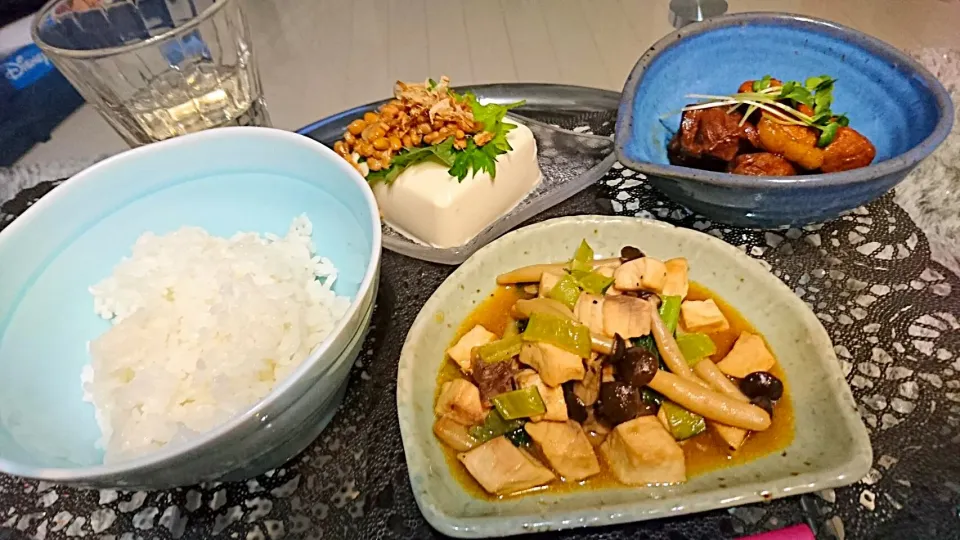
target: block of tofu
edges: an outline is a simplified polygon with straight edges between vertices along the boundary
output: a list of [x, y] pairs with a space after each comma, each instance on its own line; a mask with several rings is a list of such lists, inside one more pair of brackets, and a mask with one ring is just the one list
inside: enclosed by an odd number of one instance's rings
[[557, 473], [566, 481], [579, 481], [599, 473], [600, 469], [599, 463], [592, 446], [580, 424], [574, 421], [563, 422], [532, 422], [525, 424], [525, 430], [553, 469]]
[[[740, 428], [725, 425], [710, 421], [706, 421], [706, 425], [708, 429], [714, 436], [718, 443], [724, 446], [728, 453], [732, 453], [739, 449], [747, 437], [748, 431]], [[666, 416], [665, 409], [661, 407], [657, 415], [657, 418], [666, 430], [670, 433], [670, 426]]]
[[522, 370], [516, 374], [515, 378], [519, 388], [536, 387], [546, 407], [546, 414], [530, 417], [532, 422], [549, 421], [564, 422], [568, 420], [568, 415], [567, 408], [562, 387], [551, 387], [545, 384], [535, 370]]
[[642, 257], [623, 264], [616, 269], [614, 275], [615, 282], [613, 286], [622, 291], [633, 291], [642, 290], [660, 293], [666, 281], [666, 268], [663, 262], [651, 257]]
[[585, 373], [582, 359], [577, 355], [564, 350], [551, 344], [542, 342], [532, 342], [523, 344], [519, 358], [520, 362], [535, 369], [540, 376], [543, 382], [550, 386], [556, 387], [569, 380], [582, 380]]
[[622, 483], [630, 485], [668, 484], [686, 481], [685, 462], [683, 450], [655, 416], [643, 416], [616, 426], [599, 447], [600, 452], [615, 477]]
[[621, 295], [606, 298], [602, 305], [603, 319], [603, 334], [612, 337], [617, 334], [626, 339], [644, 336], [651, 332], [651, 315], [652, 305], [647, 301], [633, 296]]
[[711, 299], [700, 301], [686, 300], [681, 305], [681, 319], [684, 329], [689, 332], [715, 333], [724, 331], [729, 329], [729, 323], [715, 302]]
[[458, 454], [458, 459], [485, 490], [491, 494], [504, 495], [513, 493], [549, 483], [556, 478], [554, 474], [534, 458], [514, 445], [505, 436], [499, 436], [467, 452]]
[[436, 416], [446, 416], [464, 425], [474, 425], [482, 422], [485, 416], [480, 397], [479, 389], [472, 383], [464, 379], [457, 379], [443, 383], [435, 407]]
[[542, 274], [538, 289], [538, 296], [542, 298], [547, 296], [550, 291], [563, 277], [563, 273], [552, 271], [544, 271]]
[[448, 174], [449, 166], [433, 161], [422, 162], [408, 168], [399, 175], [393, 183], [379, 182], [372, 187], [384, 221], [398, 232], [417, 242], [440, 248], [456, 247], [467, 243], [487, 227], [512, 209], [530, 193], [541, 181], [541, 173], [538, 166], [536, 141], [530, 129], [522, 124], [507, 134], [507, 140], [513, 149], [497, 158], [495, 179], [485, 172], [467, 176], [462, 182]]
[[583, 292], [578, 298], [577, 302], [574, 307], [574, 314], [578, 321], [589, 328], [591, 332], [599, 334], [604, 334], [604, 313], [603, 308], [605, 297]]
[[498, 339], [497, 335], [489, 331], [481, 325], [477, 325], [461, 337], [456, 344], [448, 349], [447, 353], [460, 367], [463, 372], [469, 374], [472, 370], [472, 348], [490, 343]]
[[775, 365], [776, 361], [773, 355], [767, 347], [762, 337], [748, 332], [742, 332], [729, 353], [716, 366], [726, 375], [738, 378], [742, 378], [751, 373], [759, 371], [768, 371]]
[[664, 262], [666, 270], [666, 277], [661, 294], [664, 296], [680, 296], [682, 300], [687, 296], [689, 289], [689, 283], [688, 274], [689, 270], [688, 261], [684, 258], [674, 258]]

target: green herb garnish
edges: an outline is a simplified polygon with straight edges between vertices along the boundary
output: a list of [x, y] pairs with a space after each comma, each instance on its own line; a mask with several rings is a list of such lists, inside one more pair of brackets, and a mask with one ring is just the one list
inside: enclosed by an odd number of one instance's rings
[[[437, 145], [403, 149], [393, 156], [390, 168], [378, 171], [370, 171], [366, 180], [371, 183], [382, 181], [391, 184], [407, 167], [429, 160], [437, 161], [449, 167], [449, 174], [462, 182], [469, 175], [475, 176], [479, 172], [488, 172], [492, 179], [496, 177], [496, 164], [498, 156], [512, 150], [506, 135], [517, 126], [504, 120], [508, 111], [524, 105], [526, 101], [504, 104], [489, 103], [483, 106], [471, 92], [460, 97], [450, 89], [449, 94], [456, 99], [464, 99], [472, 109], [474, 121], [482, 127], [480, 132], [490, 132], [494, 137], [484, 145], [477, 145], [472, 136], [467, 139], [467, 146], [463, 149], [456, 148], [452, 137]], [[432, 90], [437, 83], [431, 79], [427, 82]]]
[[772, 79], [770, 75], [764, 75], [763, 79], [755, 80], [752, 85], [752, 91], [757, 92], [769, 88], [771, 84], [771, 79]]
[[[752, 92], [737, 93], [727, 96], [692, 94], [685, 97], [701, 99], [701, 103], [683, 108], [682, 111], [696, 110], [717, 107], [737, 107], [741, 105], [748, 105], [741, 124], [758, 108], [769, 114], [768, 118], [775, 122], [786, 125], [796, 125], [815, 128], [821, 132], [817, 143], [820, 148], [825, 147], [833, 141], [839, 128], [848, 126], [849, 120], [845, 114], [837, 114], [831, 111], [833, 89], [836, 79], [826, 75], [811, 77], [802, 82], [796, 81], [787, 81], [779, 86], [772, 86], [772, 76], [764, 75], [761, 79], [753, 81]], [[808, 115], [796, 109], [796, 104], [803, 104], [813, 109], [814, 115]]]

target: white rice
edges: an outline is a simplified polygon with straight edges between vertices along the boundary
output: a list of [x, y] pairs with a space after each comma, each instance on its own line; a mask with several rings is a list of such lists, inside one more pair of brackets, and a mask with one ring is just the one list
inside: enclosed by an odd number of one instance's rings
[[106, 462], [132, 458], [190, 438], [212, 428], [253, 405], [285, 378], [327, 337], [349, 307], [350, 299], [335, 295], [331, 289], [338, 272], [329, 260], [316, 256], [311, 240], [312, 224], [304, 215], [294, 220], [285, 239], [242, 232], [229, 239], [214, 237], [201, 228], [187, 227], [161, 237], [149, 232], [138, 238], [131, 257], [122, 261], [108, 278], [92, 287], [95, 313], [113, 323], [112, 328], [90, 343], [91, 363], [82, 375], [85, 399], [95, 404]]

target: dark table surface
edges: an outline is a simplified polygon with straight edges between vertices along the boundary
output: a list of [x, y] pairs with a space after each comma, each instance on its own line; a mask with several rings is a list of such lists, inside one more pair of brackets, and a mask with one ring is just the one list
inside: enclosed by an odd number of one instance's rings
[[[875, 538], [908, 539], [960, 538], [960, 280], [931, 259], [925, 237], [890, 195], [826, 225], [780, 231], [752, 231], [723, 227], [665, 200], [638, 175], [617, 165], [596, 185], [529, 221], [576, 214], [622, 214], [659, 219], [720, 237], [762, 261], [812, 307], [829, 332], [869, 430], [874, 449], [874, 467], [866, 477], [852, 486], [749, 506], [622, 526], [544, 534], [535, 538], [654, 539], [679, 540], [730, 538], [806, 522], [820, 538]], [[425, 539], [441, 537], [424, 522], [411, 493], [397, 421], [395, 387], [398, 357], [408, 329], [432, 291], [452, 272], [452, 268], [384, 253], [380, 288], [371, 333], [351, 375], [347, 396], [336, 418], [310, 449], [284, 467], [244, 483], [202, 485], [161, 492], [83, 491], [0, 475], [0, 539], [27, 537], [50, 539], [81, 537], [126, 540], [157, 538], [370, 538]], [[27, 190], [0, 208], [0, 213], [18, 215], [56, 183], [46, 183]]]

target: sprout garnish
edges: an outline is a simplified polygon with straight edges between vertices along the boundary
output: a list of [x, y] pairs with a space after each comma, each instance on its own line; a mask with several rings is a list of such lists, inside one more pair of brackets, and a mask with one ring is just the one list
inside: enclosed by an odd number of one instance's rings
[[[730, 111], [743, 105], [747, 105], [746, 113], [741, 120], [741, 126], [752, 113], [759, 109], [767, 113], [770, 120], [783, 125], [795, 125], [816, 128], [821, 132], [817, 143], [820, 148], [825, 147], [833, 141], [839, 128], [849, 125], [849, 120], [845, 114], [836, 114], [831, 111], [833, 85], [837, 80], [827, 75], [808, 78], [805, 82], [789, 81], [774, 86], [771, 75], [766, 75], [762, 78], [754, 81], [750, 92], [746, 92], [724, 95], [688, 94], [686, 98], [699, 99], [700, 103], [684, 107], [681, 111], [688, 111], [720, 107], [728, 107]], [[804, 104], [813, 110], [813, 116], [804, 113], [791, 105]]]

